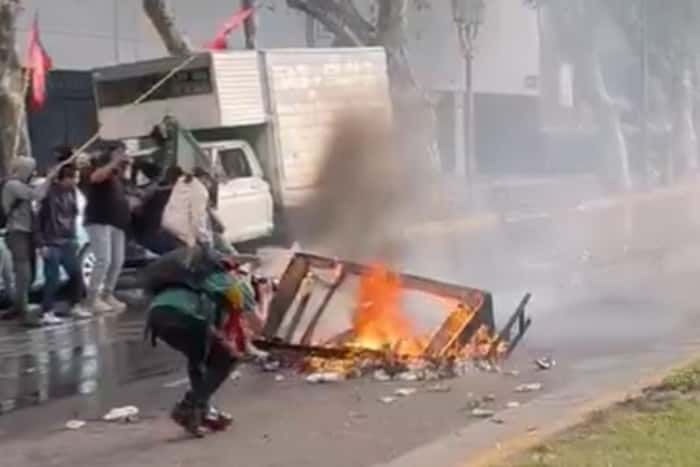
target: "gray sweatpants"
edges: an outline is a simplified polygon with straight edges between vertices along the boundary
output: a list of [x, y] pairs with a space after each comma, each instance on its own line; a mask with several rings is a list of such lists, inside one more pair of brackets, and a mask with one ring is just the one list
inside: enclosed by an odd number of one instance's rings
[[88, 286], [87, 295], [88, 302], [92, 302], [101, 295], [105, 296], [113, 294], [124, 262], [126, 245], [126, 236], [124, 231], [110, 225], [100, 224], [92, 224], [86, 226], [90, 241], [90, 248], [95, 256], [95, 263], [93, 272]]

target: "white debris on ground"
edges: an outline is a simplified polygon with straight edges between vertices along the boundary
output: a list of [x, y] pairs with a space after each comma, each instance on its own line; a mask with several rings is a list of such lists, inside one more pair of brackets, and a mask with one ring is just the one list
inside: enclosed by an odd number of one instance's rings
[[394, 391], [395, 396], [396, 395], [402, 397], [407, 397], [413, 395], [417, 392], [417, 388], [399, 388]]
[[241, 373], [239, 370], [235, 370], [230, 374], [229, 378], [230, 380], [235, 381], [239, 380], [241, 377]]
[[386, 370], [382, 369], [379, 369], [374, 371], [373, 376], [374, 381], [385, 382], [391, 381], [392, 377], [388, 374]]
[[520, 407], [520, 403], [517, 401], [510, 401], [506, 404], [506, 408], [511, 409], [517, 408]]
[[103, 420], [109, 422], [133, 422], [138, 420], [138, 416], [140, 412], [138, 408], [134, 406], [125, 406], [111, 409], [108, 413], [104, 415]]
[[386, 404], [390, 404], [396, 401], [396, 399], [395, 397], [387, 396], [383, 396], [385, 397], [380, 397], [379, 400], [382, 403]]
[[323, 383], [332, 383], [344, 381], [346, 379], [344, 375], [340, 373], [336, 372], [318, 372], [310, 374], [305, 378], [308, 383], [316, 384]]
[[286, 380], [285, 376], [280, 374], [276, 374], [278, 375], [275, 375], [275, 381], [277, 382], [281, 382]]
[[541, 357], [543, 358], [536, 359], [535, 362], [534, 362], [538, 369], [543, 370], [549, 370], [555, 367], [557, 363], [553, 358], [549, 357]]
[[86, 425], [86, 422], [82, 420], [70, 420], [66, 422], [65, 427], [70, 430], [78, 430], [82, 428]]
[[473, 417], [480, 418], [489, 418], [494, 416], [495, 415], [495, 411], [493, 410], [481, 408], [477, 407], [477, 408], [472, 409], [471, 414]]
[[524, 393], [540, 391], [543, 387], [544, 386], [540, 383], [530, 383], [526, 384], [523, 384], [516, 386], [515, 391], [516, 392], [520, 393]]

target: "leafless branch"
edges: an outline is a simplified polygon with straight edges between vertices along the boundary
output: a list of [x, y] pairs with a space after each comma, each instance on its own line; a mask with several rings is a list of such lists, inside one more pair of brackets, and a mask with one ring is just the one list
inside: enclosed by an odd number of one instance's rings
[[167, 6], [166, 0], [143, 0], [143, 10], [155, 28], [169, 53], [173, 55], [186, 55], [191, 53], [192, 49], [190, 45], [183, 35], [178, 29], [174, 19]]

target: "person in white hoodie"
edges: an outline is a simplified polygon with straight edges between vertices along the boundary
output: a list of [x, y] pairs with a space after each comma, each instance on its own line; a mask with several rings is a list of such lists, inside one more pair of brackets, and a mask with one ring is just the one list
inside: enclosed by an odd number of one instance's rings
[[199, 178], [191, 174], [185, 174], [180, 177], [174, 186], [167, 204], [163, 213], [162, 227], [179, 240], [184, 246], [192, 247], [198, 244], [213, 245], [213, 235], [210, 225], [208, 212], [209, 204], [209, 191]]

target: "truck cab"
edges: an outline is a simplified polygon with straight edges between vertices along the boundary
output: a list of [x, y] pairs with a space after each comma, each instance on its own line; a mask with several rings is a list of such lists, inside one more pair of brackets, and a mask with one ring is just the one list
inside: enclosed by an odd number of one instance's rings
[[242, 242], [270, 235], [274, 228], [274, 205], [270, 185], [264, 178], [263, 170], [251, 145], [241, 139], [199, 144], [201, 148], [206, 154], [211, 162], [218, 187], [218, 195], [216, 212], [226, 228], [224, 235], [227, 240], [232, 243]]

